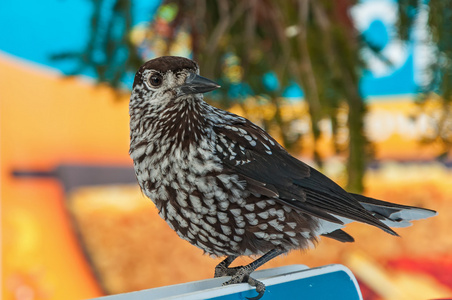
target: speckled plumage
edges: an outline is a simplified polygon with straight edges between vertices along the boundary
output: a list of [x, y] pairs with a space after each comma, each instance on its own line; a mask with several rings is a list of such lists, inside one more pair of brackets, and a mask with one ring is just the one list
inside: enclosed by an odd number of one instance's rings
[[[211, 255], [229, 257], [216, 270], [216, 275], [234, 275], [229, 283], [235, 283], [244, 280], [256, 285], [261, 296], [265, 287], [257, 281], [249, 281], [247, 275], [267, 260], [279, 254], [295, 249], [306, 249], [322, 235], [344, 242], [352, 242], [353, 238], [340, 229], [349, 222], [358, 221], [376, 226], [392, 234], [396, 234], [389, 226], [405, 226], [411, 220], [432, 216], [434, 212], [413, 207], [402, 206], [348, 193], [322, 174], [288, 154], [273, 138], [260, 128], [244, 118], [211, 106], [203, 101], [203, 92], [217, 88], [214, 83], [195, 75], [200, 73], [197, 64], [190, 60], [178, 57], [162, 57], [145, 63], [136, 74], [130, 104], [130, 154], [134, 162], [135, 172], [142, 191], [155, 203], [160, 215], [179, 236]], [[235, 275], [240, 273], [227, 268], [236, 256], [265, 254], [264, 258], [246, 269], [245, 275]]]
[[[281, 147], [259, 128], [243, 118], [213, 107], [204, 102], [201, 95], [192, 95], [170, 101], [164, 106], [157, 100], [155, 104], [143, 100], [146, 86], [136, 79], [130, 105], [131, 123], [131, 154], [142, 190], [156, 205], [161, 216], [179, 236], [210, 254], [217, 256], [262, 254], [278, 246], [286, 250], [307, 247], [310, 240], [316, 240], [310, 234], [317, 224], [312, 217], [293, 210], [260, 193], [259, 187], [250, 188], [243, 175], [234, 173], [223, 164], [223, 159], [235, 165], [245, 165], [251, 160], [242, 158], [246, 156], [246, 147], [262, 148], [265, 153], [271, 153], [271, 147]], [[250, 133], [244, 129], [245, 125], [252, 126], [255, 133]], [[181, 82], [176, 76], [169, 76], [174, 83]], [[145, 73], [151, 64], [147, 63], [143, 71], [138, 73]], [[165, 63], [162, 71], [168, 72], [168, 67]], [[178, 68], [179, 75], [183, 78], [183, 71]], [[197, 68], [191, 67], [192, 71], [197, 72]], [[161, 70], [154, 62], [154, 68]], [[256, 133], [260, 135], [262, 139], [257, 139]], [[275, 191], [269, 196], [276, 196]]]

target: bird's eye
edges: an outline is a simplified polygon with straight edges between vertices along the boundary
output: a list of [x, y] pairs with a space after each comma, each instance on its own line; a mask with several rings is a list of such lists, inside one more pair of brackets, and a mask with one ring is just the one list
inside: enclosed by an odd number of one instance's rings
[[163, 80], [162, 76], [159, 74], [155, 73], [151, 75], [148, 80], [149, 84], [154, 87], [157, 87], [161, 85]]

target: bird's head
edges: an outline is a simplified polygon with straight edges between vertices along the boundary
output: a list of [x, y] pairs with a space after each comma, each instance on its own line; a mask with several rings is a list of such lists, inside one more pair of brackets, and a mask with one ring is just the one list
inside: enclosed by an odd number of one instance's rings
[[163, 56], [149, 61], [142, 65], [135, 76], [133, 87], [131, 101], [143, 101], [154, 106], [159, 106], [168, 104], [168, 102], [182, 100], [190, 97], [196, 95], [211, 91], [220, 87], [218, 84], [206, 78], [199, 76], [199, 68], [196, 62], [186, 58], [173, 56]]

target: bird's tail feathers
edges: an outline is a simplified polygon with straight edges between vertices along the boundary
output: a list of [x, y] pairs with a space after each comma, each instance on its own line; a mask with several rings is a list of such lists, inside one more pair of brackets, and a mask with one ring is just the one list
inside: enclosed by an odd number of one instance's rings
[[357, 194], [350, 194], [357, 200], [358, 200], [363, 207], [387, 226], [399, 228], [400, 227], [407, 227], [412, 225], [411, 221], [423, 219], [435, 216], [437, 212], [432, 210], [411, 206], [402, 205], [383, 201], [364, 196]]

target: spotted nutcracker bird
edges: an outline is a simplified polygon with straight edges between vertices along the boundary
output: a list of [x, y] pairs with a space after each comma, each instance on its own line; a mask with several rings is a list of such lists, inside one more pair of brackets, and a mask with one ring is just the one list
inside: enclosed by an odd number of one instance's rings
[[[160, 215], [179, 236], [213, 256], [227, 256], [215, 269], [215, 277], [228, 275], [233, 277], [224, 284], [247, 282], [260, 294], [252, 299], [259, 299], [264, 294], [265, 286], [250, 276], [253, 271], [274, 257], [292, 250], [309, 248], [322, 236], [345, 242], [353, 242], [354, 238], [342, 230], [345, 224], [355, 221], [375, 226], [393, 235], [398, 234], [389, 227], [402, 227], [410, 225], [410, 221], [435, 216], [435, 211], [390, 203], [347, 192], [323, 174], [292, 156], [266, 132], [245, 118], [214, 107], [203, 101], [203, 93], [219, 88], [218, 84], [199, 75], [198, 65], [193, 61], [182, 57], [164, 56], [146, 62], [136, 73], [130, 103], [130, 155], [133, 160], [137, 179], [143, 193], [155, 203]], [[242, 255], [263, 255], [248, 265], [233, 268], [229, 267], [233, 260]]]

